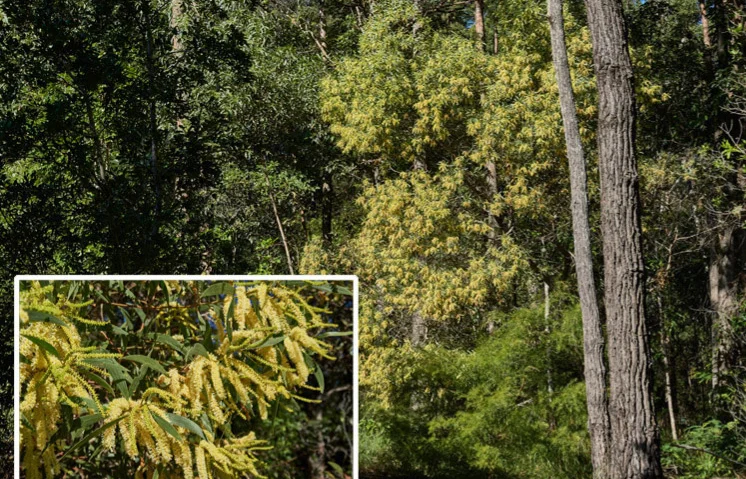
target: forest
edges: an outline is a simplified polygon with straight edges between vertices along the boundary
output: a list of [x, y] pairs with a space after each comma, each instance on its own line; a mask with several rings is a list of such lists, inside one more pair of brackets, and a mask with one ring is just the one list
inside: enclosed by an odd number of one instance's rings
[[[746, 4], [739, 0], [379, 0], [0, 0], [0, 293], [4, 364], [12, 364], [13, 276], [27, 274], [354, 274], [360, 279], [360, 478], [627, 479], [746, 477]], [[3, 461], [12, 457], [12, 369], [0, 370]], [[277, 462], [275, 473], [308, 478], [297, 462]], [[334, 476], [329, 462], [312, 479]], [[278, 456], [258, 451], [259, 460], [278, 461]]]

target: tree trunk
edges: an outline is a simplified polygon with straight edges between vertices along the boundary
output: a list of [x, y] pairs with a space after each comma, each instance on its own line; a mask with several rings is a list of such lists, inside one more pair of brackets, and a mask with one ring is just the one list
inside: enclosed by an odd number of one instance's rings
[[709, 20], [707, 12], [705, 0], [699, 0], [699, 7], [701, 23], [702, 26], [703, 40], [705, 46], [708, 50], [712, 45], [712, 43], [710, 35]]
[[327, 246], [331, 245], [333, 237], [333, 232], [332, 228], [333, 222], [333, 217], [334, 193], [331, 173], [325, 173], [322, 186], [321, 192], [322, 234], [323, 241]]
[[549, 396], [553, 395], [554, 390], [553, 377], [551, 366], [551, 350], [549, 346], [550, 344], [551, 327], [550, 320], [551, 313], [550, 288], [549, 284], [545, 280], [544, 285], [544, 309], [545, 331], [547, 338], [547, 343], [548, 345], [546, 350], [547, 368], [546, 372], [547, 378], [547, 389]]
[[606, 391], [606, 370], [604, 358], [604, 338], [595, 287], [589, 221], [586, 165], [579, 130], [565, 40], [562, 10], [562, 0], [549, 0], [548, 5], [553, 61], [558, 84], [570, 174], [572, 219], [574, 242], [575, 263], [583, 323], [584, 341], [584, 371], [586, 386], [588, 424], [591, 442], [591, 456], [595, 479], [606, 479], [610, 473], [610, 424]]
[[288, 269], [291, 275], [295, 275], [291, 255], [288, 242], [285, 235], [284, 230], [277, 206], [272, 187], [268, 176], [265, 171], [265, 177], [268, 189], [268, 193], [273, 211], [280, 235], [286, 257]]
[[665, 384], [665, 398], [668, 411], [669, 420], [671, 431], [673, 441], [678, 441], [678, 435], [675, 414], [674, 385], [673, 374], [670, 358], [670, 339], [666, 327], [666, 317], [661, 296], [662, 292], [658, 292], [657, 298], [660, 326], [661, 349], [664, 368]]
[[710, 298], [710, 305], [714, 315], [712, 331], [713, 340], [712, 359], [712, 392], [717, 393], [721, 385], [723, 376], [727, 376], [730, 372], [733, 361], [734, 342], [731, 321], [738, 311], [737, 287], [738, 279], [738, 269], [735, 261], [738, 249], [736, 232], [734, 227], [727, 227], [724, 231], [718, 234], [709, 274]]
[[485, 36], [484, 13], [484, 0], [475, 0], [474, 5], [474, 25], [477, 42], [478, 47], [483, 51], [485, 47]]
[[599, 96], [598, 127], [597, 131], [601, 198], [601, 229], [603, 237], [605, 280], [605, 297], [609, 351], [611, 447], [612, 479], [662, 479], [659, 440], [653, 405], [649, 343], [646, 321], [644, 295], [644, 266], [642, 253], [639, 192], [635, 147], [635, 95], [633, 87], [633, 73], [628, 48], [626, 28], [621, 0], [586, 0], [588, 22], [593, 44], [593, 56]]

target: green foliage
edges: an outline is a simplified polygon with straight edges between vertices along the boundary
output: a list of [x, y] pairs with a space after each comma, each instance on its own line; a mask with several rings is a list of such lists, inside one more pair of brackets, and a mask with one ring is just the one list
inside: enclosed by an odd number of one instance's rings
[[449, 477], [469, 471], [469, 477], [543, 478], [548, 477], [586, 477], [590, 472], [585, 407], [585, 387], [582, 381], [582, 332], [578, 309], [567, 295], [559, 293], [552, 298], [550, 319], [545, 321], [544, 306], [522, 309], [510, 314], [495, 316], [496, 330], [473, 350], [449, 350], [431, 344], [419, 349], [402, 348], [387, 354], [386, 360], [397, 365], [388, 402], [365, 401], [361, 446], [361, 463], [369, 470], [382, 469], [386, 463], [397, 465], [401, 470], [430, 477]]

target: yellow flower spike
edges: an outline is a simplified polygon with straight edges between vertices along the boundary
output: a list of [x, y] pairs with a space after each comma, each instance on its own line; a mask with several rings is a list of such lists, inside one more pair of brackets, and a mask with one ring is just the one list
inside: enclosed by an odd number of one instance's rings
[[215, 360], [212, 360], [210, 366], [211, 380], [215, 392], [218, 398], [222, 399], [226, 397], [226, 394], [223, 385], [222, 377], [221, 376], [219, 363]]
[[210, 477], [208, 473], [205, 455], [204, 448], [203, 450], [200, 443], [195, 449], [195, 457], [199, 479], [209, 479]]

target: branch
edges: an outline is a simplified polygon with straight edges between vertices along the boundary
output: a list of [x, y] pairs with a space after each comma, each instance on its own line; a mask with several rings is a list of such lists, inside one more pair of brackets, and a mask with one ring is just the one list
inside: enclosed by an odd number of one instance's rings
[[714, 452], [706, 449], [688, 445], [682, 444], [671, 444], [672, 447], [674, 447], [686, 450], [701, 452], [711, 455], [717, 458], [744, 468], [746, 468], [746, 464], [728, 458]]

